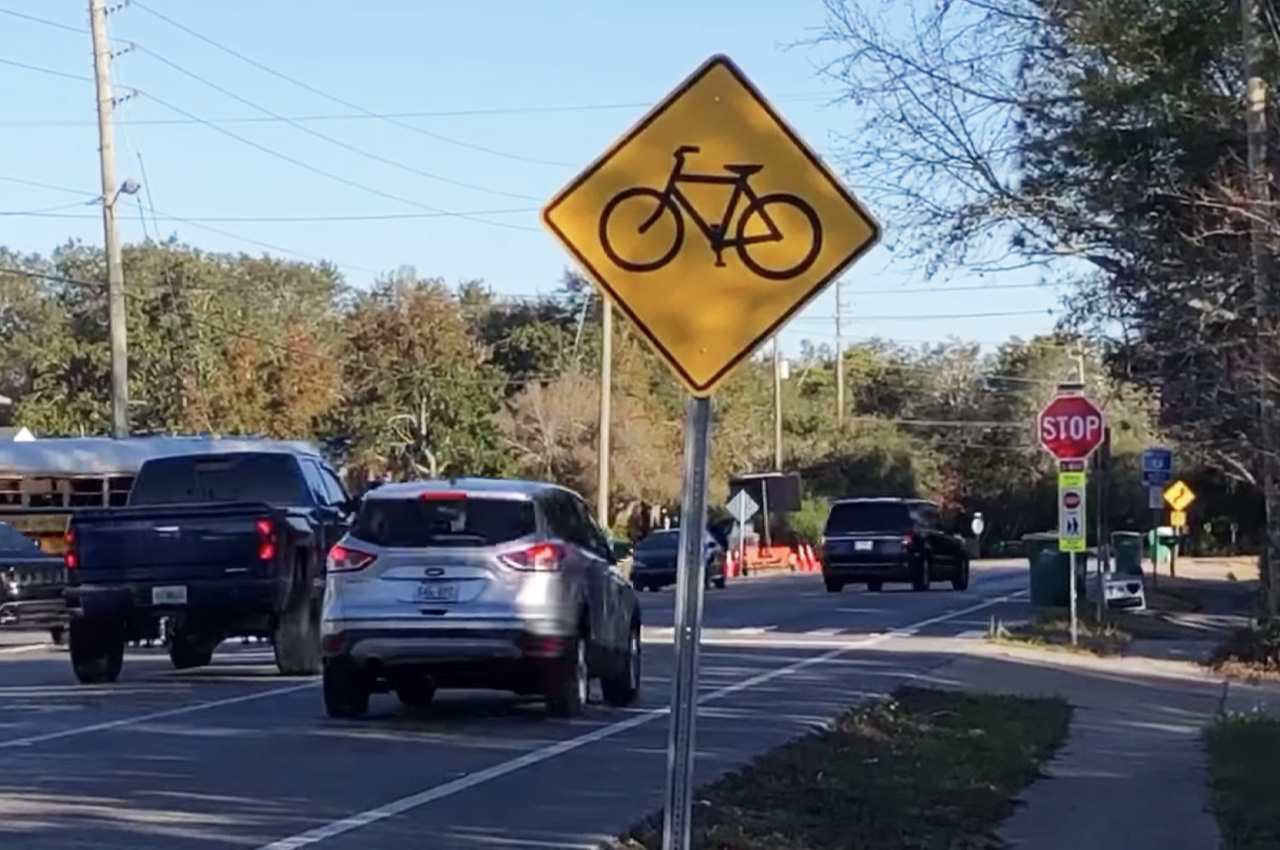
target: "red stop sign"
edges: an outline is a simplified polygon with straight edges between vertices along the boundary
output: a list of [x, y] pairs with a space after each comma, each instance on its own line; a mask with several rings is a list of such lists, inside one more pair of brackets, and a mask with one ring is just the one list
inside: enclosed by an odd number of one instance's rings
[[1043, 448], [1059, 460], [1083, 460], [1088, 458], [1104, 439], [1104, 417], [1100, 409], [1087, 397], [1080, 395], [1063, 395], [1055, 398], [1041, 411], [1037, 419], [1038, 437]]

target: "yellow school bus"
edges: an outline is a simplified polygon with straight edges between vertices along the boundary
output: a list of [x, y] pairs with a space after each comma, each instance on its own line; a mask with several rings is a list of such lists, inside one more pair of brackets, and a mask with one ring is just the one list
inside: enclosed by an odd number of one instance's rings
[[90, 509], [125, 505], [135, 476], [144, 462], [152, 458], [188, 454], [261, 450], [275, 446], [297, 448], [306, 444], [249, 438], [147, 436], [118, 440], [107, 438], [51, 438], [0, 443], [0, 520], [37, 541], [45, 553], [61, 555], [65, 547], [64, 537], [70, 516], [77, 509]]

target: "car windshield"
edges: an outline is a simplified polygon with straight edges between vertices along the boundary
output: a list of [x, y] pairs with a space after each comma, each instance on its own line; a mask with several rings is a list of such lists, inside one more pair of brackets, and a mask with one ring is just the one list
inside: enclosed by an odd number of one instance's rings
[[0, 555], [19, 556], [38, 556], [43, 552], [36, 542], [10, 526], [0, 522]]
[[826, 535], [848, 533], [871, 532], [890, 532], [894, 533], [911, 530], [912, 524], [909, 507], [905, 503], [883, 502], [846, 502], [833, 505], [826, 526]]
[[658, 552], [656, 551], [671, 552], [677, 551], [679, 544], [679, 532], [675, 530], [655, 532], [639, 542], [635, 549], [635, 553]]
[[264, 502], [270, 504], [302, 504], [307, 501], [302, 475], [296, 459], [292, 455], [281, 453], [255, 453], [251, 454], [183, 456], [150, 460], [143, 464], [136, 479], [130, 498], [131, 505], [154, 505], [202, 502]]
[[460, 546], [491, 546], [514, 541], [535, 533], [537, 528], [533, 503], [525, 500], [477, 497], [441, 499], [368, 498], [364, 500], [352, 533], [360, 539], [379, 546], [414, 548]]

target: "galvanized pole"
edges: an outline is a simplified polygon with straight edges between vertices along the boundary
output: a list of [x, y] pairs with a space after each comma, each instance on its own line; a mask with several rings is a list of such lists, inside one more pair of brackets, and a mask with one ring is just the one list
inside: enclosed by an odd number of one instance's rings
[[774, 396], [774, 432], [775, 470], [781, 472], [783, 465], [782, 430], [782, 398], [781, 357], [779, 338], [775, 336], [773, 342], [773, 350], [772, 354], [773, 362]]
[[119, 439], [129, 437], [126, 311], [121, 248], [116, 227], [115, 204], [120, 192], [115, 170], [113, 117], [114, 105], [110, 75], [111, 51], [106, 29], [106, 15], [105, 0], [89, 0], [90, 20], [93, 44], [100, 151], [101, 198], [108, 283], [108, 319], [110, 346], [111, 419], [113, 436]]
[[609, 514], [610, 433], [611, 429], [611, 379], [613, 324], [613, 310], [611, 302], [606, 298], [602, 298], [602, 350], [598, 446], [597, 518], [600, 526], [606, 530], [610, 528]]
[[1077, 582], [1077, 556], [1073, 551], [1069, 556], [1070, 564], [1070, 635], [1072, 646], [1078, 646], [1078, 640]]
[[687, 409], [680, 537], [675, 616], [675, 662], [670, 720], [666, 794], [664, 809], [663, 850], [690, 850], [691, 795], [693, 786], [694, 749], [697, 696], [698, 663], [705, 575], [704, 539], [706, 531], [706, 511], [711, 404], [710, 399], [690, 399]]
[[835, 314], [835, 329], [836, 335], [835, 348], [836, 402], [837, 410], [836, 423], [839, 428], [843, 425], [845, 414], [845, 366], [843, 356], [843, 308], [841, 286], [841, 281], [836, 281], [835, 286], [836, 305]]

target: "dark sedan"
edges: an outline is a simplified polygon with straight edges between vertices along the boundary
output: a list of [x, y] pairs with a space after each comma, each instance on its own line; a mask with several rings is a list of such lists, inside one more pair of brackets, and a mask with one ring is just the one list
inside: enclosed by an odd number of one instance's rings
[[62, 558], [44, 553], [37, 543], [4, 523], [0, 523], [0, 628], [28, 630], [49, 630], [55, 642], [61, 642], [67, 622], [67, 611], [64, 597], [65, 569]]
[[[676, 584], [680, 534], [679, 529], [668, 529], [654, 532], [639, 542], [634, 549], [631, 583], [640, 590], [655, 590]], [[708, 587], [724, 588], [726, 584], [724, 549], [712, 540], [709, 535], [705, 547], [705, 579]]]

